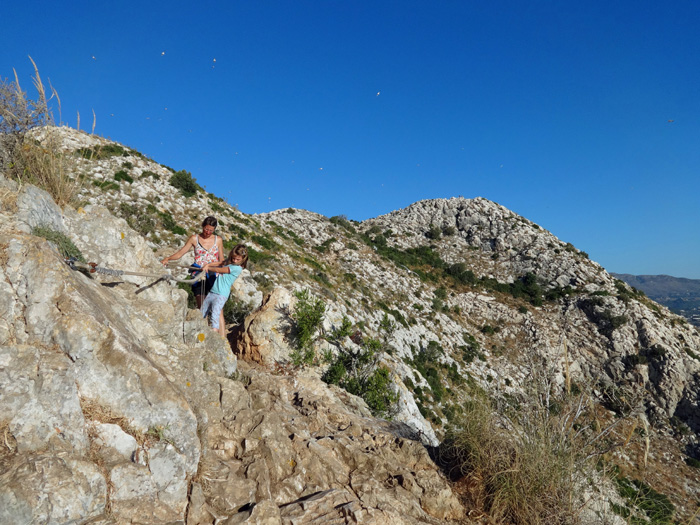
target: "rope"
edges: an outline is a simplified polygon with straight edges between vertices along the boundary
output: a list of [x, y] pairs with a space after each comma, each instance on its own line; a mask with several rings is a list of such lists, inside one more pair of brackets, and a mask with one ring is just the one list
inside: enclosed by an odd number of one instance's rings
[[[97, 273], [110, 276], [119, 277], [126, 275], [146, 277], [155, 277], [169, 281], [187, 283], [192, 283], [200, 280], [204, 280], [206, 276], [204, 272], [200, 272], [197, 276], [192, 279], [179, 279], [167, 273], [163, 274], [136, 272], [113, 269], [102, 267], [93, 262], [85, 263], [78, 261], [74, 258], [64, 259], [68, 265], [74, 270], [85, 270], [91, 273]], [[196, 270], [198, 268], [192, 267], [187, 268]]]

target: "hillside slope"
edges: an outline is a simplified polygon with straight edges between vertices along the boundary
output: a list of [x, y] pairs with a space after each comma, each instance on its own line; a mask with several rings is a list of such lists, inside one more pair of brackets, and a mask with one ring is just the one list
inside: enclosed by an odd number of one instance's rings
[[[583, 392], [596, 423], [612, 430], [606, 435], [607, 460], [621, 470], [619, 479], [637, 479], [671, 498], [679, 520], [693, 515], [700, 492], [700, 478], [692, 460], [700, 460], [700, 336], [696, 328], [607, 273], [584, 253], [539, 226], [484, 198], [428, 200], [361, 223], [292, 208], [248, 216], [198, 187], [189, 174], [164, 167], [130, 149], [73, 130], [62, 129], [66, 152], [81, 155], [82, 209], [36, 211], [45, 198], [5, 183], [3, 246], [7, 262], [4, 290], [11, 315], [0, 328], [13, 370], [35, 359], [28, 350], [61, 362], [65, 384], [78, 384], [66, 400], [75, 421], [69, 461], [56, 466], [92, 480], [88, 506], [98, 515], [139, 522], [147, 512], [151, 522], [185, 519], [194, 524], [225, 518], [261, 523], [267, 515], [291, 520], [308, 495], [320, 499], [317, 518], [342, 507], [371, 522], [401, 516], [409, 524], [461, 519], [465, 510], [419, 444], [435, 447], [459, 425], [470, 401], [483, 395], [508, 408], [527, 401], [533, 378], [543, 378], [547, 394]], [[233, 372], [226, 342], [217, 339], [185, 305], [185, 293], [132, 278], [138, 289], [73, 276], [54, 256], [28, 274], [22, 269], [47, 249], [29, 229], [47, 222], [70, 237], [90, 261], [116, 268], [160, 272], [156, 257], [173, 252], [207, 215], [216, 215], [226, 246], [245, 241], [251, 248], [251, 270], [234, 293], [242, 312], [258, 307], [228, 337], [242, 371]], [[15, 413], [5, 425], [17, 445], [0, 473], [8, 489], [1, 495], [16, 511], [51, 484], [39, 476], [23, 497], [20, 471], [40, 453], [54, 459], [62, 448], [48, 430], [36, 444], [23, 441], [34, 425]], [[297, 367], [293, 340], [295, 291], [309, 290], [326, 305], [321, 336], [314, 343], [306, 366]], [[390, 396], [379, 399], [366, 389], [363, 400], [321, 380], [343, 384], [342, 357], [365, 355], [371, 347], [371, 371], [388, 370]], [[107, 412], [122, 423], [123, 435], [165, 434], [168, 440], [137, 443], [146, 464], [94, 452], [98, 432], [118, 432]], [[603, 490], [582, 515], [590, 522], [619, 522], [624, 511], [645, 515], [631, 503]], [[159, 399], [147, 389], [112, 400], [97, 385], [112, 381], [115, 389], [149, 382], [123, 372], [135, 368], [168, 385], [173, 399]], [[39, 300], [39, 289], [28, 295], [29, 284], [54, 265], [63, 268], [53, 281], [70, 283]], [[150, 465], [161, 454], [168, 455], [167, 469], [178, 471], [176, 485], [166, 485]], [[149, 489], [136, 496], [137, 479], [147, 480]], [[61, 427], [64, 409], [50, 420]], [[46, 513], [61, 508], [54, 498]], [[112, 311], [104, 318], [92, 312]], [[93, 321], [77, 324], [87, 314]], [[106, 356], [126, 351], [119, 359]]]

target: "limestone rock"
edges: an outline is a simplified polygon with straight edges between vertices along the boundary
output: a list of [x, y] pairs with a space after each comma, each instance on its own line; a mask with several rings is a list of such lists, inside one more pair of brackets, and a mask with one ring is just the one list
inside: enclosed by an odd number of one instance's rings
[[76, 457], [61, 457], [54, 455], [19, 454], [4, 464], [0, 476], [0, 523], [77, 523], [90, 518], [100, 516], [105, 510], [107, 494], [107, 483], [98, 467], [92, 463]]
[[289, 342], [292, 326], [290, 314], [290, 309], [294, 303], [294, 298], [285, 288], [276, 288], [271, 294], [264, 299], [261, 307], [245, 320], [242, 332], [237, 336], [236, 345], [238, 356], [243, 359], [271, 366], [276, 363], [288, 362], [290, 350]]

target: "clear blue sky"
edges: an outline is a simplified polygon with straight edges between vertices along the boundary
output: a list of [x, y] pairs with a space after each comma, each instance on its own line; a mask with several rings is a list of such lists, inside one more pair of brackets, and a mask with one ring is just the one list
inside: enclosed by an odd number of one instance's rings
[[30, 86], [31, 56], [62, 97], [62, 121], [74, 127], [79, 110], [82, 130], [91, 128], [93, 109], [97, 116], [96, 133], [124, 143], [171, 167], [190, 171], [202, 186], [249, 213], [293, 207], [360, 220], [383, 214], [423, 199], [456, 196], [489, 198], [537, 223], [586, 252], [609, 271], [700, 278], [700, 2], [693, 1], [422, 1], [205, 1], [39, 2], [32, 0], [4, 4], [0, 75], [11, 78], [15, 67], [26, 89]]

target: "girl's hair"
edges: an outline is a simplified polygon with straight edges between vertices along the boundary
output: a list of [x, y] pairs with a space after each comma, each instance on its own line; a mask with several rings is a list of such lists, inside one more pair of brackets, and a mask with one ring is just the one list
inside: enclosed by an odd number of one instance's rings
[[207, 216], [202, 223], [202, 229], [206, 226], [212, 226], [215, 228], [219, 225], [216, 218], [212, 216]]
[[231, 250], [224, 264], [228, 265], [232, 263], [233, 257], [236, 255], [241, 256], [243, 259], [240, 265], [243, 269], [247, 267], [248, 257], [248, 251], [247, 247], [243, 244], [238, 244]]

